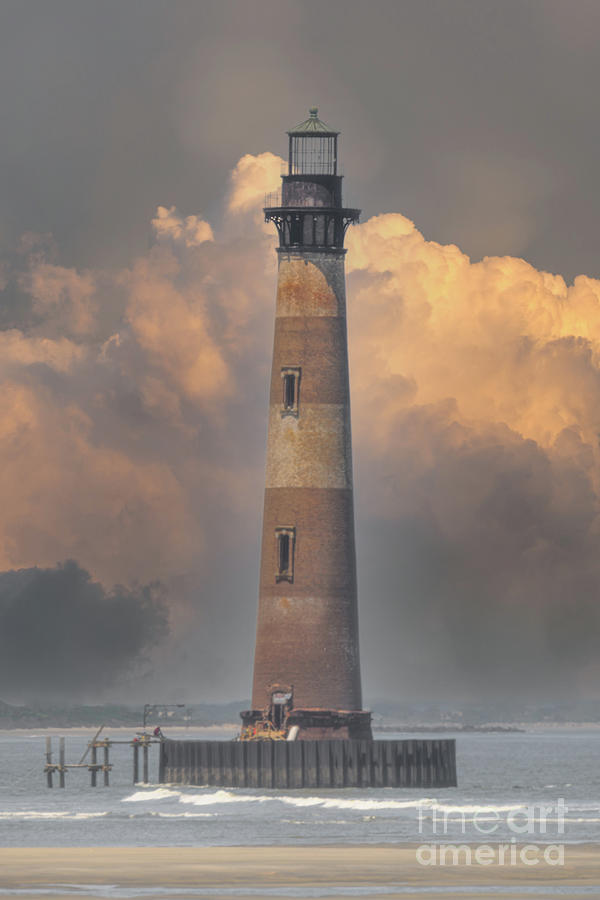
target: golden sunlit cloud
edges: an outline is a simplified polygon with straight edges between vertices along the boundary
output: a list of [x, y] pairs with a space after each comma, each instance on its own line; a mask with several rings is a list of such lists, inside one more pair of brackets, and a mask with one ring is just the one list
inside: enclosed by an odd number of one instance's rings
[[212, 241], [214, 238], [212, 229], [208, 222], [195, 215], [188, 215], [185, 219], [178, 215], [174, 206], [168, 207], [158, 206], [156, 216], [152, 221], [152, 225], [158, 237], [167, 237], [177, 241], [183, 241], [186, 247], [195, 247], [207, 241]]

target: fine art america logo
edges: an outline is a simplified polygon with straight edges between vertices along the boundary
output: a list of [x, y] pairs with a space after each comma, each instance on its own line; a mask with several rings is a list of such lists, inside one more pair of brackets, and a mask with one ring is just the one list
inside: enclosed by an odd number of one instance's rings
[[[560, 798], [553, 804], [534, 804], [511, 809], [504, 814], [497, 810], [489, 809], [472, 812], [456, 808], [445, 811], [423, 808], [419, 808], [419, 835], [442, 838], [458, 830], [464, 837], [469, 829], [469, 843], [424, 843], [416, 849], [416, 860], [423, 866], [484, 866], [489, 865], [504, 866], [535, 865], [564, 866], [564, 843], [547, 843], [548, 839], [558, 838], [565, 833], [565, 815], [567, 811], [564, 799]], [[495, 843], [474, 843], [471, 836], [474, 832]], [[496, 843], [498, 835], [511, 834], [510, 840]], [[541, 839], [540, 843], [524, 843], [532, 838]]]

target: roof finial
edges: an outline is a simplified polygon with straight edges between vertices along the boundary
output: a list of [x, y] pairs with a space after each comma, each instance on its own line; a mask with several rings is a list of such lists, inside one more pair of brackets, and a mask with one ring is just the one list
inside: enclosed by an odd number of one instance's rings
[[317, 118], [318, 114], [318, 109], [317, 107], [313, 107], [309, 109], [310, 116], [314, 118]]

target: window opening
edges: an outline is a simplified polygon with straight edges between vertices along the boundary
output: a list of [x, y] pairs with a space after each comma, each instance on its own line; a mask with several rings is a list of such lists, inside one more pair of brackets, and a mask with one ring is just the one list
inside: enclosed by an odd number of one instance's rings
[[299, 408], [299, 397], [300, 367], [284, 367], [281, 371], [283, 392], [282, 401], [282, 408], [281, 410], [282, 416], [287, 415], [298, 416]]
[[276, 582], [284, 581], [293, 582], [294, 572], [295, 529], [295, 527], [282, 527], [276, 528], [277, 550], [277, 563]]

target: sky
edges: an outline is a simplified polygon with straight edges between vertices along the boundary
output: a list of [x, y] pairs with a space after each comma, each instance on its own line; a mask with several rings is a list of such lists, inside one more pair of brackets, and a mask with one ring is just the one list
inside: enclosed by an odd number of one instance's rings
[[346, 203], [364, 211], [346, 239], [363, 682], [367, 698], [495, 698], [519, 693], [538, 698], [598, 696], [600, 619], [600, 267], [597, 250], [597, 173], [600, 6], [586, 0], [420, 0], [413, 2], [182, 0], [2, 0], [0, 7], [0, 599], [1, 699], [25, 702], [51, 696], [187, 702], [248, 698], [255, 627], [269, 374], [276, 278], [275, 236], [260, 216], [264, 193], [277, 187], [287, 130], [317, 105], [324, 120], [340, 130]]

